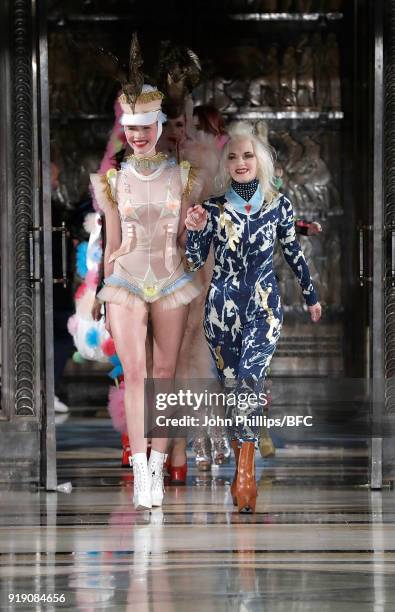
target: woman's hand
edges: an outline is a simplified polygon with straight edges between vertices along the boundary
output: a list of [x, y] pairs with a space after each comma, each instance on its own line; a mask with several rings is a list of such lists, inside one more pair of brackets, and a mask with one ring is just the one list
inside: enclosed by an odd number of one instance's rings
[[319, 302], [318, 302], [312, 306], [308, 306], [308, 308], [311, 318], [312, 322], [318, 322], [320, 319], [322, 314], [322, 310], [321, 306]]
[[196, 205], [187, 209], [187, 214], [185, 220], [185, 225], [188, 230], [195, 231], [200, 231], [204, 229], [207, 223], [207, 211], [200, 205]]
[[316, 222], [312, 222], [309, 226], [307, 230], [307, 235], [309, 236], [316, 235], [322, 232], [322, 227], [320, 223]]
[[98, 321], [101, 319], [101, 310], [102, 306], [101, 302], [97, 299], [96, 298], [92, 307], [91, 314], [93, 320]]
[[108, 303], [106, 303], [105, 314], [105, 328], [111, 337], [110, 315], [110, 304]]
[[[102, 303], [96, 298], [92, 307], [91, 313], [92, 317], [95, 321], [99, 321], [102, 317]], [[109, 304], [107, 304], [105, 310], [105, 328], [111, 336], [110, 320], [109, 317]]]

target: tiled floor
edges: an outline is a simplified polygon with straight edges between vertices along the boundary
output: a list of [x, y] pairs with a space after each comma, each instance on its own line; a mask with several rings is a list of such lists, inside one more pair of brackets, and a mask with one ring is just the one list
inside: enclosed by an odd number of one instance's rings
[[[198, 475], [191, 456], [187, 487], [168, 487], [163, 508], [145, 512], [135, 512], [131, 503], [132, 481], [130, 472], [119, 467], [118, 439], [105, 419], [70, 419], [59, 428], [58, 474], [60, 483], [71, 481], [73, 488], [70, 494], [39, 491], [0, 491], [0, 542], [1, 610], [124, 610], [142, 612], [268, 611], [279, 612], [366, 612], [395, 612], [395, 492], [387, 487], [381, 492], [371, 492], [367, 485], [367, 455], [363, 447], [281, 448], [272, 461], [258, 460], [259, 495], [256, 515], [240, 515], [234, 511], [228, 492], [234, 466], [218, 468], [204, 476]], [[18, 603], [16, 595], [64, 595], [65, 602]], [[8, 603], [14, 593], [14, 603]]]

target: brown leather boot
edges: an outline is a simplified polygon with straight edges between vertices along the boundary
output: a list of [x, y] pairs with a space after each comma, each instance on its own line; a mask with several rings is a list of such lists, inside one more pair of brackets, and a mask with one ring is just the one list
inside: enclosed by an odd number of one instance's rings
[[240, 453], [239, 442], [236, 440], [231, 440], [231, 445], [234, 452], [235, 460], [236, 467], [234, 477], [230, 489], [234, 506], [237, 506], [237, 488], [236, 481], [237, 483], [238, 465], [239, 457]]
[[243, 442], [240, 451], [237, 473], [236, 486], [236, 492], [238, 509], [239, 513], [246, 512], [255, 512], [257, 489], [255, 477], [255, 446], [254, 442]]

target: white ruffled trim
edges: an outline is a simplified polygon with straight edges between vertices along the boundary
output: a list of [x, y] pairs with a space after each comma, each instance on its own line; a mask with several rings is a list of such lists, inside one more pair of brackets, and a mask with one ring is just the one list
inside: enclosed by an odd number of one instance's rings
[[[194, 279], [175, 291], [168, 295], [160, 298], [154, 302], [158, 304], [160, 310], [169, 310], [177, 308], [182, 305], [188, 304], [200, 294], [202, 286], [198, 279]], [[137, 295], [129, 291], [125, 288], [105, 285], [96, 296], [100, 301], [118, 304], [127, 308], [133, 310], [137, 303], [143, 303], [148, 311], [148, 303], [143, 300]]]
[[118, 287], [106, 285], [100, 291], [97, 295], [97, 299], [103, 302], [113, 303], [122, 306], [124, 306], [130, 310], [134, 310], [136, 304], [144, 304], [148, 311], [148, 303], [144, 302], [139, 296], [129, 291], [123, 287]]
[[178, 308], [179, 306], [188, 304], [200, 294], [202, 287], [200, 282], [196, 279], [194, 279], [179, 289], [168, 295], [164, 297], [159, 299], [160, 306], [160, 310], [168, 310]]

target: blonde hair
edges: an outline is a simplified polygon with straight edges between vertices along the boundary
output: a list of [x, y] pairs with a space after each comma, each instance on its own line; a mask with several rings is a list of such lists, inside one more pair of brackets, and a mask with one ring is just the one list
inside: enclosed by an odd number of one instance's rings
[[235, 141], [247, 139], [251, 141], [257, 162], [257, 175], [264, 198], [268, 203], [272, 200], [276, 190], [274, 184], [274, 164], [273, 160], [272, 149], [266, 144], [255, 134], [253, 125], [246, 122], [237, 122], [232, 125], [228, 131], [229, 139], [223, 148], [220, 160], [218, 173], [216, 180], [217, 192], [225, 193], [231, 185], [231, 177], [227, 168], [229, 151], [231, 146]]

